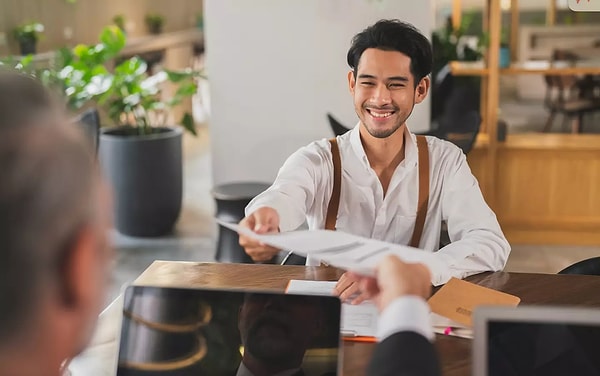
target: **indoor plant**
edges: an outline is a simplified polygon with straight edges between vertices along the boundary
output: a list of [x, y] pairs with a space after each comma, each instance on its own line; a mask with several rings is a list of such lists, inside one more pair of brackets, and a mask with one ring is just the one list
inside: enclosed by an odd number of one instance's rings
[[145, 23], [148, 30], [151, 34], [161, 34], [164, 23], [165, 20], [163, 16], [159, 14], [150, 13], [145, 16]]
[[[110, 70], [109, 65], [125, 45], [125, 35], [117, 26], [109, 26], [102, 32], [99, 44], [90, 46], [80, 45], [71, 50], [63, 50], [57, 57], [59, 69], [47, 79], [63, 89], [69, 106], [76, 109], [95, 104], [105, 111], [116, 127], [103, 128], [100, 136], [99, 157], [103, 170], [114, 188], [115, 204], [115, 227], [122, 233], [135, 236], [156, 236], [165, 234], [171, 230], [179, 215], [182, 195], [182, 177], [181, 128], [169, 126], [169, 110], [196, 92], [196, 81], [201, 76], [200, 72], [190, 70], [176, 71], [163, 71], [153, 75], [148, 75], [146, 62], [137, 57], [128, 58]], [[188, 131], [195, 135], [194, 123], [191, 114], [185, 113], [179, 123]], [[170, 98], [163, 90], [165, 84], [173, 85], [174, 93]]]
[[21, 55], [35, 54], [37, 42], [44, 31], [44, 27], [41, 23], [37, 22], [28, 22], [20, 25], [13, 29], [13, 34], [14, 38], [18, 41], [20, 47], [20, 51]]
[[479, 33], [475, 46], [466, 42], [474, 17], [474, 13], [470, 12], [463, 16], [460, 25], [453, 27], [450, 17], [447, 19], [447, 23], [440, 29], [435, 31], [432, 36], [433, 58], [431, 101], [431, 119], [435, 120], [446, 111], [446, 104], [452, 101], [454, 97], [461, 98], [460, 102], [464, 103], [467, 110], [471, 109], [479, 111], [480, 99], [480, 78], [475, 76], [453, 76], [450, 70], [449, 63], [453, 61], [482, 61], [489, 37], [487, 33]]

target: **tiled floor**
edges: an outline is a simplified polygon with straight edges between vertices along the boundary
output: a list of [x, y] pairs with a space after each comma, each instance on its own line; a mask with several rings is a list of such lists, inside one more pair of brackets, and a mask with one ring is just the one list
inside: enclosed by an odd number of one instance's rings
[[[109, 296], [109, 301], [115, 298], [124, 284], [134, 280], [154, 259], [196, 261], [214, 261], [216, 225], [213, 219], [214, 203], [210, 193], [212, 184], [208, 129], [203, 126], [197, 139], [186, 138], [184, 144], [185, 163], [184, 170], [184, 195], [183, 210], [174, 234], [166, 237], [150, 239], [130, 238], [114, 232], [113, 237], [117, 250], [117, 256], [113, 271]], [[512, 244], [513, 249], [506, 268], [509, 271], [545, 273], [554, 273], [575, 262], [589, 257], [600, 256], [600, 247], [550, 246], [528, 246]], [[504, 112], [512, 132], [537, 130], [546, 115], [541, 103], [521, 105], [516, 102], [503, 105]]]

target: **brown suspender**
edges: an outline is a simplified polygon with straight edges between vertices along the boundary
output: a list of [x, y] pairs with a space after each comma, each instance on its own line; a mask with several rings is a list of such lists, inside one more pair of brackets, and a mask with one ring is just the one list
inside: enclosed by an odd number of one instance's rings
[[337, 215], [339, 207], [341, 183], [341, 163], [340, 154], [336, 137], [329, 140], [331, 147], [332, 157], [334, 170], [332, 195], [329, 201], [326, 218], [325, 229], [330, 230], [335, 230], [336, 228]]
[[[415, 225], [410, 243], [410, 247], [418, 247], [420, 242], [425, 222], [427, 212], [429, 197], [429, 155], [427, 142], [425, 136], [416, 136], [418, 151], [419, 185], [418, 204]], [[336, 138], [329, 139], [331, 147], [332, 156], [334, 171], [334, 182], [332, 194], [329, 202], [326, 216], [325, 229], [330, 230], [335, 230], [336, 223], [339, 206], [341, 182], [341, 160]]]

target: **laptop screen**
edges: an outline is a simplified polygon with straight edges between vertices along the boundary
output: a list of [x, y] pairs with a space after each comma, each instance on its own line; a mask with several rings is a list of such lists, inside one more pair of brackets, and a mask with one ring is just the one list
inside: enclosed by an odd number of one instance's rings
[[600, 310], [595, 310], [572, 308], [540, 307], [517, 307], [507, 311], [500, 309], [489, 311], [485, 316], [483, 333], [476, 332], [481, 328], [476, 326], [475, 337], [485, 337], [484, 354], [477, 355], [476, 342], [474, 346], [474, 357], [476, 361], [478, 356], [483, 357], [481, 368], [475, 375], [500, 376], [524, 375], [533, 376], [575, 375], [582, 376], [593, 375], [600, 376]]
[[341, 358], [340, 343], [340, 302], [338, 298], [329, 296], [310, 296], [275, 293], [226, 290], [163, 288], [154, 287], [131, 286], [125, 292], [117, 376], [155, 375], [264, 375], [333, 375], [337, 373]]

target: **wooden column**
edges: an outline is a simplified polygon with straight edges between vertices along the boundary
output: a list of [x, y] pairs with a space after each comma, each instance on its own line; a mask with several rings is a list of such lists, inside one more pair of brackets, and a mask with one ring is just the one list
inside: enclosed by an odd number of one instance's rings
[[551, 26], [555, 24], [556, 16], [556, 0], [548, 0], [548, 6], [546, 14], [546, 25]]
[[518, 61], [518, 50], [519, 34], [518, 36], [519, 30], [519, 0], [511, 0], [511, 19], [510, 42], [510, 47], [511, 61]]
[[487, 160], [488, 165], [486, 177], [488, 190], [488, 194], [486, 198], [489, 205], [494, 209], [496, 202], [495, 182], [497, 173], [497, 127], [499, 96], [499, 56], [501, 21], [501, 13], [500, 0], [488, 0], [489, 32], [490, 37], [487, 60], [487, 67], [489, 72], [487, 83], [486, 126], [489, 137], [488, 157]]
[[451, 16], [452, 25], [453, 29], [457, 29], [460, 26], [461, 22], [462, 13], [461, 4], [461, 0], [453, 0], [452, 5], [452, 18]]

